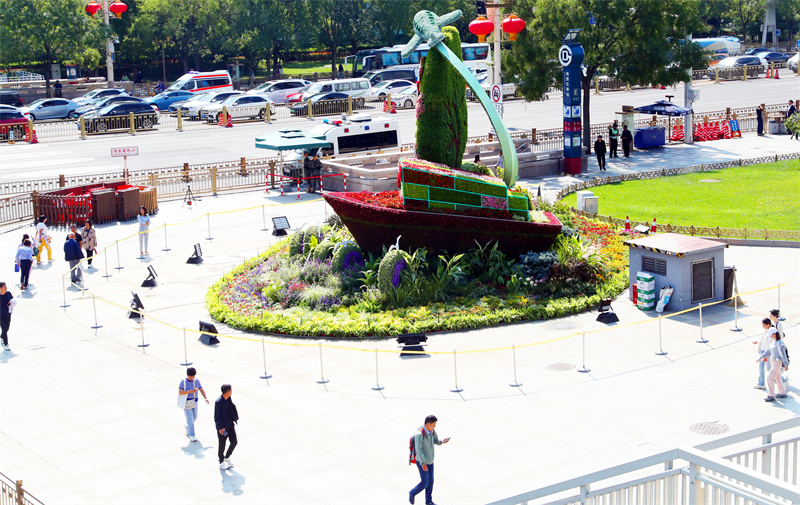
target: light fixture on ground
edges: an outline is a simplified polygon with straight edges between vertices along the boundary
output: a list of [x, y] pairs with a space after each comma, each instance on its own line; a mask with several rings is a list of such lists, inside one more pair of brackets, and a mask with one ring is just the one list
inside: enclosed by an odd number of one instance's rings
[[273, 217], [272, 219], [274, 227], [272, 234], [274, 236], [282, 236], [287, 235], [286, 230], [290, 228], [287, 216], [281, 216], [279, 217]]
[[636, 231], [644, 235], [648, 235], [650, 232], [650, 226], [643, 224], [639, 225], [638, 225], [633, 229]]
[[206, 345], [215, 345], [220, 343], [217, 337], [213, 336], [218, 334], [214, 324], [206, 322], [199, 321], [199, 331], [203, 332], [200, 336], [198, 340]]
[[611, 306], [611, 299], [604, 299], [600, 301], [599, 310], [599, 314], [596, 320], [603, 323], [608, 324], [613, 323], [619, 321], [618, 316], [613, 312], [613, 308]]
[[148, 276], [141, 285], [141, 287], [156, 287], [157, 285], [156, 278], [157, 274], [153, 266], [149, 265], [147, 268], [148, 272]]
[[136, 319], [143, 318], [139, 313], [133, 311], [143, 311], [144, 307], [137, 293], [132, 291], [131, 290], [132, 299], [130, 303], [131, 305], [131, 309], [128, 316], [129, 319]]
[[399, 335], [396, 340], [400, 346], [402, 351], [399, 357], [413, 357], [428, 356], [424, 351], [425, 344], [422, 343], [427, 341], [427, 336], [423, 333], [413, 333], [409, 334]]
[[202, 255], [201, 247], [199, 243], [194, 245], [194, 251], [191, 257], [187, 259], [187, 264], [199, 264], [203, 262]]

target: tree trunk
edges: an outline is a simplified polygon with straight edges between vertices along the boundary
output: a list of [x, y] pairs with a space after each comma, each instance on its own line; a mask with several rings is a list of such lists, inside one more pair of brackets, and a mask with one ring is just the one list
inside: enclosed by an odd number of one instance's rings
[[279, 50], [278, 39], [274, 39], [273, 44], [273, 62], [272, 67], [273, 69], [277, 67], [279, 60]]
[[336, 61], [337, 51], [337, 47], [335, 43], [330, 47], [331, 53], [331, 61], [332, 77], [336, 79], [337, 73]]
[[588, 67], [586, 76], [582, 75], [581, 79], [583, 91], [582, 116], [582, 121], [583, 141], [586, 155], [590, 155], [592, 146], [591, 139], [590, 109], [591, 83], [591, 79], [597, 67]]
[[50, 70], [52, 61], [52, 57], [49, 51], [45, 55], [44, 70], [43, 74], [45, 78], [46, 88], [46, 97], [51, 98], [50, 74]]
[[194, 70], [197, 71], [201, 71], [201, 59], [199, 54], [194, 54], [193, 56], [195, 64], [195, 66]]

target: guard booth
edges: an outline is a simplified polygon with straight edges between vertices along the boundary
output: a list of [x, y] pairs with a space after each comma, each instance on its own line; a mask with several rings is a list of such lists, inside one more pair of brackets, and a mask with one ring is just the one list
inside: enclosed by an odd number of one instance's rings
[[[729, 245], [718, 241], [672, 233], [663, 233], [623, 242], [629, 246], [629, 273], [631, 286], [636, 284], [638, 271], [653, 275], [655, 282], [656, 302], [661, 288], [667, 285], [671, 286], [674, 290], [666, 309], [672, 311], [684, 310], [695, 306], [725, 299], [724, 284], [724, 251]], [[631, 288], [631, 300], [634, 294]]]

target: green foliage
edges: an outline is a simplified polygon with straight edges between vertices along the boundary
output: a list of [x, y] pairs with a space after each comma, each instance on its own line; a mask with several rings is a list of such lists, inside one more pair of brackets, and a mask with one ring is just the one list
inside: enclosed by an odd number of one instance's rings
[[401, 261], [406, 262], [406, 254], [402, 251], [397, 249], [393, 249], [385, 254], [379, 265], [378, 274], [378, 288], [382, 294], [388, 294], [394, 291], [395, 287], [393, 284], [393, 277], [396, 265]]
[[361, 253], [363, 258], [363, 253], [358, 245], [352, 241], [346, 241], [348, 242], [343, 242], [335, 248], [331, 261], [332, 266], [335, 271], [344, 271], [344, 261], [348, 254], [352, 252], [357, 252]]
[[467, 205], [478, 207], [482, 205], [481, 195], [477, 194], [443, 188], [431, 187], [429, 191], [431, 200]]
[[539, 208], [544, 212], [552, 212], [559, 220], [563, 226], [573, 228], [576, 226], [574, 220], [573, 215], [568, 204], [563, 201], [558, 201], [551, 204], [543, 199], [538, 201]]
[[[419, 158], [453, 167], [460, 167], [468, 136], [467, 125], [467, 108], [465, 91], [466, 81], [438, 51], [434, 50], [429, 52], [425, 60], [420, 81], [419, 111], [417, 122], [417, 154]], [[461, 59], [461, 42], [457, 29], [446, 25], [442, 30], [445, 36], [444, 44]]]
[[461, 165], [460, 169], [466, 171], [476, 174], [480, 175], [484, 175], [493, 176], [495, 175], [490, 168], [484, 165], [478, 164], [471, 162], [466, 162]]
[[498, 182], [498, 184], [491, 184], [471, 179], [455, 178], [455, 190], [466, 191], [479, 194], [503, 198], [507, 197], [507, 187], [502, 182]]
[[508, 196], [508, 205], [509, 209], [528, 211], [528, 198], [524, 195], [518, 196], [510, 193]]
[[312, 257], [313, 258], [320, 261], [327, 259], [331, 254], [334, 247], [334, 244], [330, 241], [326, 239], [315, 247]]
[[435, 202], [435, 201], [429, 203], [430, 207], [435, 208], [440, 208], [444, 209], [455, 210], [456, 209], [456, 205], [451, 203]]
[[421, 185], [409, 183], [403, 183], [402, 187], [403, 195], [404, 197], [409, 198], [423, 200], [428, 200], [428, 186]]
[[498, 249], [498, 242], [490, 242], [483, 246], [476, 241], [477, 248], [469, 252], [466, 256], [467, 266], [470, 276], [482, 282], [489, 282], [503, 285], [512, 274], [514, 269], [514, 260], [508, 260], [503, 252]]
[[796, 113], [786, 120], [784, 124], [789, 132], [794, 135], [800, 135], [800, 113]]

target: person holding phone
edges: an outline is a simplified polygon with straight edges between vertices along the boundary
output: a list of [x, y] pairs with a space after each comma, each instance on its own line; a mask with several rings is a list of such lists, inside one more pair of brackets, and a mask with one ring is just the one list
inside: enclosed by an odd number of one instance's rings
[[[232, 387], [229, 383], [221, 386], [221, 395], [215, 402], [215, 411], [214, 416], [215, 424], [218, 434], [219, 447], [218, 451], [219, 467], [222, 471], [234, 467], [230, 460], [230, 456], [238, 443], [235, 426], [239, 419], [237, 410], [235, 404], [231, 401]], [[225, 451], [226, 440], [230, 442], [227, 453]]]
[[187, 377], [180, 382], [179, 389], [179, 395], [187, 395], [186, 403], [184, 407], [184, 412], [186, 420], [185, 430], [191, 442], [197, 442], [194, 426], [198, 415], [198, 402], [199, 400], [198, 391], [202, 394], [207, 404], [209, 403], [207, 396], [200, 382], [196, 377], [196, 370], [193, 366], [187, 369]]
[[432, 498], [432, 492], [434, 480], [434, 446], [443, 444], [449, 442], [449, 437], [440, 441], [435, 429], [438, 420], [435, 415], [428, 415], [424, 421], [424, 425], [418, 428], [414, 436], [414, 450], [416, 463], [420, 476], [420, 483], [409, 492], [409, 502], [414, 505], [416, 495], [425, 490], [425, 505], [434, 505]]

